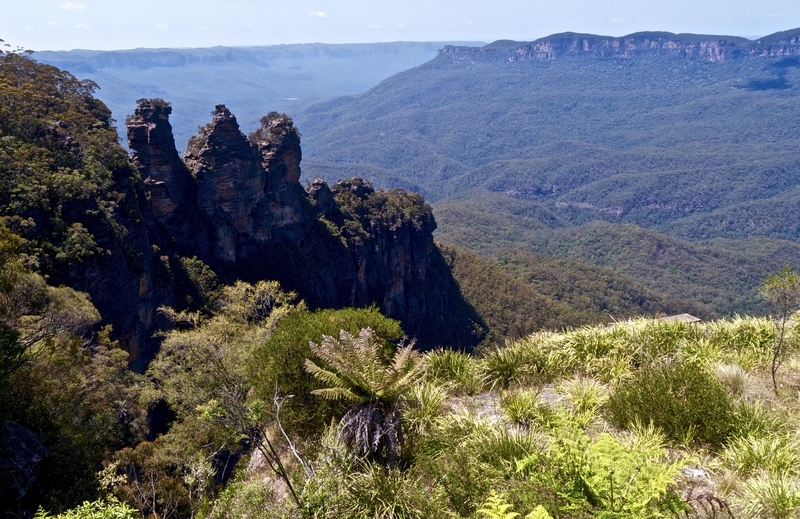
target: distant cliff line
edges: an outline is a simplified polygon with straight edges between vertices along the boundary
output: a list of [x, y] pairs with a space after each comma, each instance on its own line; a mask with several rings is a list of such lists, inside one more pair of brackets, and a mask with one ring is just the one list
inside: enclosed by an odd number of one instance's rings
[[540, 60], [552, 60], [563, 57], [578, 56], [591, 56], [605, 58], [631, 58], [653, 56], [673, 56], [714, 62], [747, 57], [776, 58], [800, 56], [800, 28], [777, 33], [754, 40], [733, 36], [685, 34], [675, 34], [667, 32], [641, 32], [619, 37], [613, 37], [569, 32], [551, 35], [531, 42], [518, 42], [507, 40], [500, 40], [482, 47], [447, 46], [439, 51], [439, 56], [448, 55], [458, 60], [505, 61], [510, 62]]

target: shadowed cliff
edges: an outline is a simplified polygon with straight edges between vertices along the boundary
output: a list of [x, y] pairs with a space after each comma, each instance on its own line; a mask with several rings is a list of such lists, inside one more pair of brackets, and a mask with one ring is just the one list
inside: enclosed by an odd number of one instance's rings
[[[167, 256], [195, 257], [212, 268], [221, 281], [272, 279], [279, 281], [285, 289], [295, 290], [311, 308], [377, 305], [385, 315], [400, 320], [409, 336], [416, 337], [421, 348], [447, 344], [469, 350], [485, 336], [485, 325], [461, 296], [449, 270], [434, 245], [432, 234], [436, 226], [431, 210], [421, 196], [399, 190], [376, 191], [370, 183], [357, 178], [339, 181], [331, 187], [322, 180], [311, 182], [308, 193], [300, 182], [300, 134], [289, 117], [273, 112], [262, 118], [260, 127], [245, 137], [234, 116], [224, 105], [217, 105], [211, 119], [190, 142], [183, 161], [177, 153], [169, 120], [171, 106], [162, 100], [140, 100], [135, 113], [127, 121], [128, 143], [148, 194], [151, 215], [150, 234], [154, 246]], [[463, 323], [452, 322], [456, 314]]]

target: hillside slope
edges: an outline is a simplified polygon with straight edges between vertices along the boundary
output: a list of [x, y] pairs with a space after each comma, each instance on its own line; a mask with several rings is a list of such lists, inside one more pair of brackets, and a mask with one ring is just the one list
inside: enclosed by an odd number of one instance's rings
[[[549, 256], [568, 257], [615, 269], [648, 286], [703, 303], [715, 314], [759, 310], [755, 289], [761, 281], [784, 261], [797, 266], [796, 255], [765, 252], [791, 249], [800, 239], [800, 227], [790, 215], [800, 213], [800, 122], [800, 40], [796, 29], [753, 41], [733, 37], [640, 33], [619, 38], [564, 33], [528, 43], [501, 41], [482, 47], [445, 47], [434, 60], [386, 80], [363, 95], [336, 99], [309, 106], [297, 117], [306, 134], [306, 171], [327, 178], [368, 172], [377, 185], [414, 188], [431, 200], [440, 225], [439, 239], [491, 254], [514, 247]], [[635, 259], [614, 243], [639, 240], [662, 244], [673, 253], [661, 260]], [[605, 237], [586, 251], [565, 253], [574, 241], [599, 234]], [[758, 237], [760, 246], [738, 241], [722, 250], [719, 240], [747, 240]], [[748, 270], [747, 274], [724, 275], [731, 264]], [[705, 268], [716, 270], [717, 275], [695, 274]], [[703, 241], [702, 246], [680, 240]]]

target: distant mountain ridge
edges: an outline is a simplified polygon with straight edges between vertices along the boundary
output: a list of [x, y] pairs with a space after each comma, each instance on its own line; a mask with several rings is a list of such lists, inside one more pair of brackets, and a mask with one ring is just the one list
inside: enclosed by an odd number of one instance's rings
[[752, 56], [774, 58], [800, 55], [800, 28], [768, 35], [757, 40], [749, 40], [743, 37], [693, 34], [676, 34], [668, 32], [639, 32], [619, 37], [613, 37], [569, 32], [551, 35], [531, 42], [518, 42], [507, 40], [500, 40], [481, 47], [455, 46], [449, 45], [440, 50], [439, 54], [447, 54], [457, 59], [468, 60], [512, 61], [541, 60], [551, 60], [567, 56], [589, 55], [599, 57], [631, 58], [645, 56], [673, 56], [714, 61]]
[[81, 78], [94, 80], [100, 87], [97, 95], [111, 110], [116, 120], [122, 122], [134, 112], [136, 100], [140, 98], [161, 98], [170, 100], [175, 110], [173, 120], [176, 143], [181, 150], [218, 103], [224, 103], [238, 114], [239, 120], [247, 127], [257, 126], [260, 117], [272, 109], [293, 115], [312, 102], [327, 98], [361, 93], [394, 74], [414, 67], [431, 60], [444, 45], [482, 45], [482, 42], [391, 42], [368, 44], [303, 44], [243, 47], [181, 48], [145, 48], [112, 51], [84, 50], [35, 52], [33, 56], [37, 61], [59, 67]]

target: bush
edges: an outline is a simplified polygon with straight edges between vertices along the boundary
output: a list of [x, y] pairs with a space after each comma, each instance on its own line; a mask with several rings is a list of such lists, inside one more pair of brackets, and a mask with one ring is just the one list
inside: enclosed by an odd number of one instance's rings
[[658, 364], [642, 369], [629, 381], [621, 385], [611, 396], [607, 405], [610, 421], [616, 426], [626, 428], [637, 422], [653, 424], [662, 429], [667, 439], [677, 444], [691, 439], [718, 448], [733, 431], [735, 414], [731, 398], [716, 377], [695, 364], [678, 361]]
[[54, 516], [50, 515], [40, 508], [34, 516], [34, 519], [137, 519], [140, 515], [138, 511], [125, 504], [120, 502], [114, 498], [107, 500], [100, 500], [92, 502], [85, 502], [81, 505], [75, 508]]
[[284, 425], [288, 430], [296, 432], [303, 436], [320, 432], [336, 414], [343, 414], [345, 408], [342, 404], [311, 396], [311, 391], [322, 387], [303, 367], [305, 360], [313, 357], [309, 346], [310, 342], [320, 343], [324, 334], [338, 339], [341, 330], [357, 335], [362, 328], [369, 328], [386, 343], [387, 352], [394, 349], [394, 343], [404, 335], [399, 322], [383, 316], [375, 306], [364, 309], [347, 308], [338, 310], [303, 311], [290, 313], [279, 321], [268, 341], [254, 353], [251, 376], [257, 393], [265, 401], [271, 401], [276, 390], [283, 395], [294, 395], [291, 399], [286, 400], [281, 416]]
[[582, 511], [595, 517], [618, 518], [652, 518], [665, 517], [665, 512], [677, 513], [685, 508], [676, 492], [675, 481], [685, 460], [678, 459], [670, 463], [667, 450], [659, 446], [642, 444], [628, 448], [606, 432], [593, 440], [574, 423], [568, 423], [554, 431], [548, 451], [543, 454], [535, 453], [523, 458], [518, 464], [518, 470], [543, 486], [550, 487], [559, 498], [557, 502], [546, 503], [551, 510], [555, 508], [571, 517], [574, 512]]

